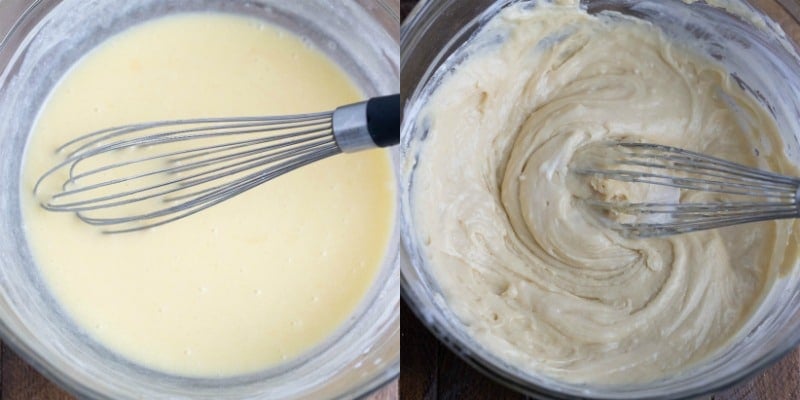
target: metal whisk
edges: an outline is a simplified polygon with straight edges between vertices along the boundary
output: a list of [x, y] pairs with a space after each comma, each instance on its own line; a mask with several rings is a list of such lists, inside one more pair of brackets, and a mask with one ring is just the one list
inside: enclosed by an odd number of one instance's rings
[[290, 171], [337, 154], [393, 145], [399, 143], [399, 94], [340, 107], [331, 112], [296, 115], [240, 118], [217, 118], [150, 122], [109, 128], [84, 135], [61, 146], [56, 152], [66, 157], [38, 179], [33, 190], [44, 208], [51, 211], [76, 213], [79, 218], [88, 224], [104, 226], [107, 233], [129, 232], [157, 226], [189, 216], [233, 197]]
[[[585, 146], [576, 153], [570, 165], [570, 171], [585, 179], [608, 180], [666, 187], [678, 193], [667, 201], [639, 202], [619, 198], [603, 199], [595, 193], [583, 199], [589, 210], [601, 223], [629, 237], [648, 237], [663, 236], [759, 221], [800, 217], [800, 179], [768, 172], [717, 158], [673, 147], [646, 143], [600, 142]], [[701, 192], [700, 200], [688, 192]]]

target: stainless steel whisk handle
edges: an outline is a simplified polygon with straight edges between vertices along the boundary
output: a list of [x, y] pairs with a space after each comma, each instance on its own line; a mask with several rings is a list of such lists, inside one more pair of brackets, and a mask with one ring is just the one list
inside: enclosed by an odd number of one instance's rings
[[332, 121], [332, 126], [334, 138], [341, 151], [347, 153], [377, 147], [387, 147], [399, 143], [400, 115], [400, 98], [398, 94], [372, 98], [366, 101], [339, 107], [333, 112]]

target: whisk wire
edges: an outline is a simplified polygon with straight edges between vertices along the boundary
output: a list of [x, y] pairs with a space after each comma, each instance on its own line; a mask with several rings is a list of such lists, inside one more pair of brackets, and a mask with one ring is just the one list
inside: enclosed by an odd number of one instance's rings
[[[299, 155], [317, 148], [321, 144], [311, 143], [285, 152], [272, 157], [257, 156], [230, 164], [225, 165], [206, 171], [149, 186], [92, 198], [85, 200], [54, 205], [50, 203], [46, 208], [56, 211], [85, 211], [123, 205], [141, 201], [172, 193], [232, 175]], [[165, 173], [170, 173], [169, 169], [159, 170], [138, 176], [107, 181], [54, 195], [51, 200], [120, 183], [128, 182], [144, 175], [148, 176]], [[157, 189], [170, 186], [175, 184], [180, 184], [179, 186], [163, 190], [149, 195], [127, 198], [130, 195], [140, 194]], [[107, 200], [119, 200], [111, 202]]]
[[[121, 140], [105, 145], [101, 145], [102, 141], [94, 141], [93, 145], [89, 151], [85, 145], [68, 155], [67, 162], [74, 160], [79, 161], [84, 158], [90, 157], [94, 155], [127, 148], [149, 146], [166, 144], [189, 140], [195, 140], [213, 138], [224, 136], [260, 133], [275, 131], [276, 129], [267, 128], [262, 126], [244, 130], [238, 130], [207, 133], [200, 134], [198, 130], [178, 130], [150, 136], [125, 140]], [[278, 135], [263, 139], [274, 141], [296, 136], [308, 132], [317, 132], [322, 129], [316, 128], [285, 135]], [[329, 130], [330, 120], [308, 125], [302, 125], [297, 127], [315, 126], [325, 123], [322, 127]], [[184, 133], [194, 133], [190, 135], [183, 135]]]
[[[331, 113], [316, 113], [290, 117], [184, 120], [155, 122], [100, 130], [80, 137], [59, 147], [59, 151], [67, 153], [65, 159], [49, 170], [35, 183], [34, 192], [39, 192], [44, 182], [63, 169], [67, 168], [67, 177], [61, 185], [61, 191], [50, 196], [42, 205], [46, 210], [76, 213], [83, 222], [102, 226], [123, 225], [118, 229], [111, 229], [106, 232], [125, 232], [158, 226], [193, 214], [294, 169], [339, 153], [332, 129]], [[161, 206], [126, 209], [117, 216], [112, 213], [96, 215], [90, 213], [129, 206], [149, 201], [158, 201]], [[112, 153], [116, 162], [96, 165], [98, 160]], [[242, 140], [218, 143], [221, 137], [241, 136]], [[187, 148], [181, 147], [181, 142], [202, 143], [207, 144]], [[168, 130], [153, 133], [162, 127]], [[124, 225], [139, 222], [131, 227]], [[156, 179], [160, 176], [173, 178]]]
[[799, 217], [800, 180], [686, 150], [668, 146], [645, 143], [609, 142], [591, 144], [578, 151], [570, 166], [572, 172], [580, 175], [631, 183], [654, 185], [680, 189], [682, 198], [692, 198], [683, 195], [689, 192], [710, 192], [739, 198], [735, 200], [722, 200], [706, 202], [633, 202], [617, 200], [608, 201], [590, 198], [582, 200], [603, 225], [632, 237], [649, 237], [689, 232], [757, 221]]
[[126, 125], [104, 129], [83, 135], [60, 146], [56, 152], [64, 157], [35, 182], [33, 190], [46, 210], [74, 213], [84, 222], [105, 227], [105, 233], [130, 232], [158, 226], [195, 214], [293, 170], [343, 152], [353, 152], [376, 147], [387, 147], [399, 143], [400, 98], [395, 94], [339, 107], [332, 111], [285, 116], [220, 118], [160, 121]]
[[629, 170], [615, 170], [603, 171], [579, 169], [576, 172], [587, 175], [588, 174], [610, 178], [620, 181], [658, 185], [671, 187], [681, 189], [712, 192], [736, 195], [742, 195], [761, 196], [771, 198], [783, 198], [795, 195], [789, 186], [786, 191], [781, 188], [774, 188], [774, 190], [762, 190], [760, 193], [756, 192], [759, 188], [755, 185], [748, 185], [732, 182], [712, 182], [702, 179], [680, 177]]
[[[82, 135], [61, 145], [55, 152], [61, 153], [71, 146], [82, 143], [74, 152], [89, 148], [96, 147], [98, 143], [109, 140], [114, 139], [126, 134], [138, 134], [145, 131], [175, 126], [195, 126], [195, 130], [214, 130], [220, 132], [245, 125], [250, 126], [262, 126], [273, 130], [290, 129], [294, 123], [318, 120], [330, 120], [331, 113], [322, 112], [287, 116], [252, 117], [222, 118], [208, 118], [185, 120], [169, 120], [148, 122], [118, 126], [99, 130]], [[196, 131], [189, 129], [173, 131], [167, 131], [162, 134], [176, 134]], [[152, 136], [161, 136], [161, 134], [156, 135], [138, 136], [138, 139], [146, 140]]]
[[[70, 166], [69, 173], [70, 178], [75, 176], [75, 170], [81, 162], [85, 159], [119, 150], [173, 143], [184, 140], [194, 140], [239, 134], [264, 133], [289, 129], [292, 125], [285, 125], [289, 117], [253, 117], [234, 120], [258, 121], [259, 125], [249, 125], [250, 127], [261, 126], [260, 130], [256, 128], [242, 131], [225, 131], [231, 127], [236, 128], [239, 124], [232, 124], [208, 126], [200, 128], [175, 130], [126, 140], [119, 140], [103, 145], [103, 141], [115, 139], [124, 134], [141, 134], [151, 129], [168, 126], [187, 125], [195, 125], [207, 123], [218, 124], [232, 119], [219, 118], [190, 120], [162, 121], [104, 129], [85, 135], [64, 144], [57, 149], [57, 153], [63, 152], [71, 146], [80, 144], [78, 148], [68, 153], [64, 160], [45, 172], [37, 181], [34, 186], [34, 192], [38, 192], [41, 183], [52, 174], [66, 166]], [[330, 131], [331, 125], [331, 114], [319, 113], [317, 114], [304, 114], [299, 116], [304, 122], [316, 117], [313, 124], [304, 125], [301, 127], [320, 125], [319, 129], [307, 130], [317, 132], [323, 129]], [[255, 140], [274, 141], [302, 134], [307, 131], [301, 131], [288, 134], [263, 137]], [[171, 136], [191, 132], [200, 132], [201, 130], [215, 132], [210, 134], [201, 136], [197, 135], [166, 139]], [[107, 170], [134, 163], [136, 160], [111, 163], [101, 170]], [[275, 127], [276, 123], [270, 121], [271, 118], [278, 118], [281, 127]], [[161, 155], [146, 158], [150, 160], [165, 156]], [[192, 152], [197, 149], [190, 149], [185, 152]], [[219, 146], [228, 146], [232, 144], [223, 144]], [[83, 140], [88, 143], [81, 144]]]
[[[92, 225], [108, 226], [125, 224], [131, 222], [136, 222], [156, 220], [155, 222], [148, 222], [144, 225], [105, 230], [104, 233], [123, 233], [137, 231], [147, 228], [154, 228], [189, 216], [204, 210], [260, 185], [265, 182], [298, 168], [339, 153], [339, 147], [331, 146], [327, 149], [304, 159], [287, 161], [272, 169], [253, 173], [244, 178], [239, 179], [230, 184], [218, 188], [201, 196], [181, 204], [142, 214], [138, 214], [116, 218], [92, 218], [81, 212], [76, 213], [81, 220]], [[164, 216], [170, 216], [169, 218], [158, 220], [157, 219]]]
[[[741, 195], [769, 195], [780, 197], [786, 194], [794, 196], [796, 180], [791, 178], [744, 166], [717, 158], [672, 147], [642, 143], [606, 143], [591, 145], [586, 154], [581, 157], [581, 162], [574, 171], [581, 174], [602, 175], [608, 177], [613, 176], [615, 180], [670, 186], [683, 189]], [[667, 170], [669, 174], [661, 174], [644, 170], [631, 170], [617, 167], [631, 166], [654, 170]], [[676, 171], [696, 176], [677, 176]]]
[[[758, 188], [769, 187], [784, 187], [788, 182], [777, 180], [768, 180], [772, 177], [749, 174], [745, 171], [739, 171], [732, 169], [717, 167], [705, 160], [695, 160], [668, 156], [663, 159], [670, 164], [660, 164], [642, 161], [624, 161], [620, 164], [639, 166], [649, 168], [670, 169], [692, 174], [704, 172], [704, 176], [725, 179], [731, 179], [738, 183], [743, 187], [749, 186]], [[632, 158], [641, 156], [631, 155]]]
[[[271, 164], [282, 160], [313, 153], [331, 145], [324, 143], [313, 143], [272, 156], [268, 158], [260, 156], [252, 158], [223, 167], [217, 168], [213, 170], [192, 176], [190, 180], [181, 183], [181, 189], [192, 187], [218, 179], [228, 175], [235, 174], [257, 167]], [[178, 197], [171, 197], [164, 199], [170, 201], [180, 199], [186, 197], [195, 195], [195, 193], [188, 193]], [[210, 172], [221, 172], [209, 177], [202, 177]], [[240, 168], [230, 169], [234, 167]]]
[[[98, 173], [136, 164], [143, 162], [166, 158], [168, 163], [175, 163], [189, 158], [171, 159], [171, 156], [192, 152], [192, 150], [167, 153], [109, 165], [82, 173], [72, 175], [65, 183], [63, 187], [64, 191], [52, 196], [52, 200], [108, 186], [118, 184], [159, 174], [177, 174], [224, 161], [266, 152], [305, 142], [329, 137], [331, 133], [312, 136], [275, 145], [271, 145], [200, 161], [196, 161], [189, 164], [182, 164], [160, 170], [150, 171], [127, 177], [114, 179], [95, 184], [82, 186], [75, 189], [65, 189], [79, 180], [87, 178]], [[274, 141], [270, 139], [250, 141], [240, 146], [226, 145], [225, 147], [215, 146], [219, 150], [229, 150], [256, 144]], [[228, 166], [232, 167], [244, 164], [247, 160]], [[204, 152], [201, 156], [219, 153], [218, 152]], [[221, 167], [205, 173], [215, 172], [224, 169]], [[175, 183], [178, 181], [170, 181], [163, 184]], [[121, 196], [129, 193], [120, 193], [116, 196]], [[81, 161], [76, 160], [74, 166]], [[102, 200], [105, 198], [97, 198], [94, 200]], [[304, 149], [308, 147], [300, 147], [297, 149]], [[235, 142], [239, 144], [244, 142]]]
[[788, 212], [757, 214], [750, 213], [746, 215], [735, 217], [726, 216], [705, 218], [692, 221], [684, 221], [665, 223], [622, 223], [609, 225], [610, 228], [616, 230], [629, 237], [637, 237], [641, 238], [658, 237], [724, 227], [734, 225], [778, 219], [798, 218], [797, 211]]

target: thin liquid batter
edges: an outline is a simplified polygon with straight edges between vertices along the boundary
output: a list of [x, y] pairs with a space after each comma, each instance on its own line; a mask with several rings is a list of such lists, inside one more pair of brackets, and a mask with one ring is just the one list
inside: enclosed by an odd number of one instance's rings
[[[793, 222], [767, 222], [658, 239], [630, 240], [595, 224], [585, 215], [568, 179], [568, 166], [576, 150], [588, 142], [622, 138], [671, 145], [786, 174], [799, 173], [786, 156], [772, 117], [719, 65], [674, 42], [649, 23], [613, 13], [589, 15], [574, 1], [512, 5], [501, 12], [456, 56], [460, 62], [445, 75], [427, 100], [416, 123], [428, 136], [415, 145], [420, 152], [413, 170], [413, 215], [419, 241], [448, 304], [474, 338], [493, 354], [529, 373], [541, 373], [567, 381], [605, 384], [651, 381], [679, 371], [713, 354], [734, 338], [786, 264], [795, 264]], [[675, 192], [636, 194], [624, 185], [593, 187], [599, 195], [628, 197], [633, 201], [679, 195]]]
[[381, 150], [339, 156], [308, 166], [189, 218], [143, 232], [107, 236], [71, 215], [51, 213], [39, 208], [31, 193], [35, 180], [54, 163], [53, 151], [61, 144], [83, 133], [111, 126], [142, 121], [186, 118], [285, 114], [326, 111], [363, 97], [341, 69], [321, 54], [290, 33], [255, 20], [227, 15], [191, 14], [165, 18], [136, 26], [107, 41], [75, 65], [55, 88], [41, 113], [27, 148], [22, 189], [25, 226], [35, 258], [56, 299], [82, 328], [110, 349], [134, 361], [159, 370], [186, 375], [228, 375], [252, 372], [292, 359], [321, 343], [346, 321], [364, 297], [382, 264], [393, 225], [395, 192], [388, 152]]

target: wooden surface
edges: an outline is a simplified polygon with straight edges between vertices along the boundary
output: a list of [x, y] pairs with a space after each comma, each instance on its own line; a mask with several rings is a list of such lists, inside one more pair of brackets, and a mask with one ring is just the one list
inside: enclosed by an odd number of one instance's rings
[[[480, 400], [484, 399], [503, 400], [522, 400], [528, 398], [489, 380], [463, 362], [443, 345], [438, 342], [420, 323], [404, 303], [401, 309], [401, 356], [400, 398], [404, 400]], [[781, 361], [752, 379], [726, 391], [705, 398], [704, 400], [789, 400], [800, 399], [800, 349], [796, 349]], [[800, 0], [780, 0], [786, 4], [782, 5], [772, 0], [755, 0], [757, 4], [785, 27], [787, 33], [796, 39], [800, 39], [800, 32], [797, 21], [790, 19], [783, 10], [786, 5], [793, 6], [800, 10]], [[417, 0], [403, 0], [401, 4], [402, 16], [407, 15]]]

